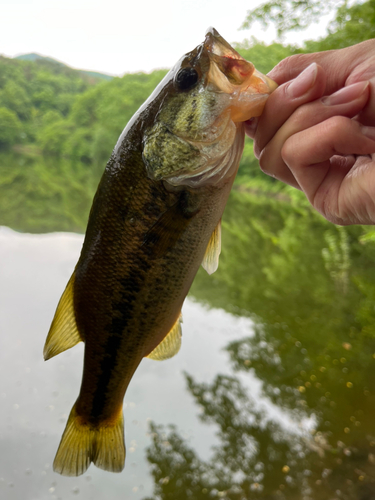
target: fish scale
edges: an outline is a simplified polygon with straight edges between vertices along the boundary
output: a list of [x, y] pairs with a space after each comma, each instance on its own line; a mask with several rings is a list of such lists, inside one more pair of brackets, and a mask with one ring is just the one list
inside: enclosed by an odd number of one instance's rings
[[[260, 114], [269, 94], [276, 86], [271, 80], [257, 72], [251, 63], [244, 60], [214, 29], [210, 29], [203, 43], [180, 59], [146, 102], [130, 121], [120, 137], [105, 170], [93, 202], [81, 255], [74, 272], [60, 300], [45, 344], [44, 355], [47, 360], [81, 341], [85, 342], [84, 366], [80, 392], [71, 412], [54, 461], [54, 470], [64, 475], [75, 476], [84, 473], [92, 461], [97, 467], [119, 473], [125, 464], [125, 450], [122, 405], [127, 387], [142, 358], [167, 359], [177, 353], [181, 344], [181, 307], [200, 264], [211, 274], [217, 269], [220, 250], [220, 220], [237, 171], [244, 144], [244, 120]], [[238, 104], [241, 96], [245, 97], [241, 108]]]

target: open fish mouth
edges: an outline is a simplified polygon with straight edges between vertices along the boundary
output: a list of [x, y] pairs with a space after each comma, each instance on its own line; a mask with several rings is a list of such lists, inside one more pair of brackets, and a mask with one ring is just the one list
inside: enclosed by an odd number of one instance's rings
[[149, 177], [158, 180], [162, 179], [174, 186], [202, 187], [209, 182], [215, 185], [235, 174], [243, 150], [244, 134], [243, 122], [262, 113], [266, 101], [269, 95], [277, 86], [271, 79], [257, 71], [252, 63], [245, 60], [213, 27], [207, 31], [204, 41], [192, 51], [186, 54], [171, 71], [173, 82], [173, 92], [168, 100], [164, 100], [164, 108], [157, 116], [157, 122], [146, 131], [143, 141], [143, 157]]
[[210, 27], [207, 31], [204, 43], [204, 47], [208, 54], [210, 61], [210, 66], [207, 83], [212, 90], [227, 93], [230, 97], [230, 103], [231, 117], [234, 122], [240, 122], [261, 114], [266, 100], [270, 93], [277, 88], [277, 84], [272, 80], [255, 69], [254, 65], [250, 62], [245, 60], [214, 28]]

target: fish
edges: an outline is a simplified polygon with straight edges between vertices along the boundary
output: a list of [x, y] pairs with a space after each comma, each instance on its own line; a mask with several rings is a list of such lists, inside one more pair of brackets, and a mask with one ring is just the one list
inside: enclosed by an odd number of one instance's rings
[[85, 343], [83, 372], [80, 392], [67, 421], [53, 464], [54, 471], [66, 476], [78, 476], [84, 473], [92, 462], [99, 468], [114, 472], [122, 472], [125, 462], [123, 400], [130, 381], [143, 358], [162, 360], [175, 356], [181, 345], [181, 308], [200, 265], [210, 274], [217, 270], [221, 245], [221, 219], [238, 167], [244, 145], [244, 121], [261, 114], [268, 96], [277, 87], [273, 81], [258, 71], [224, 40], [214, 28], [209, 28], [203, 42], [179, 60], [129, 122], [120, 136], [108, 162], [94, 198], [80, 257], [58, 304], [44, 347], [44, 359], [49, 359], [81, 342]]

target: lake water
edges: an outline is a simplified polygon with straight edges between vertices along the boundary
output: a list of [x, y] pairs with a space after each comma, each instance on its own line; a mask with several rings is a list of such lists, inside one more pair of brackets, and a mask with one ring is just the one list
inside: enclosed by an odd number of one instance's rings
[[[0, 463], [0, 495], [5, 499], [41, 499], [76, 498], [78, 494], [84, 499], [118, 498], [126, 493], [126, 498], [140, 499], [151, 494], [153, 484], [145, 454], [145, 448], [150, 445], [149, 420], [162, 424], [174, 423], [203, 460], [209, 458], [211, 446], [216, 443], [214, 430], [202, 425], [198, 418], [198, 410], [187, 390], [183, 371], [190, 371], [201, 380], [210, 380], [219, 372], [229, 374], [228, 357], [222, 349], [230, 341], [252, 334], [252, 322], [247, 318], [234, 317], [220, 309], [211, 310], [191, 300], [187, 300], [183, 312], [183, 348], [176, 358], [163, 362], [144, 360], [133, 379], [125, 398], [125, 411], [127, 454], [126, 471], [121, 475], [108, 474], [92, 466], [86, 475], [75, 479], [60, 477], [52, 471], [51, 464], [68, 415], [78, 393], [82, 370], [83, 344], [46, 363], [42, 358], [43, 345], [57, 302], [78, 258], [83, 239], [79, 234], [59, 233], [42, 235], [20, 234], [2, 226], [0, 230], [0, 325], [2, 333], [0, 359], [1, 381], [1, 396], [0, 432], [1, 440]], [[253, 394], [258, 395], [261, 407], [260, 381], [252, 376], [246, 383]], [[270, 418], [286, 418], [270, 405]]]
[[[80, 478], [64, 478], [52, 471], [52, 463], [68, 415], [80, 388], [83, 354], [82, 344], [44, 363], [42, 353], [45, 338], [59, 298], [77, 260], [84, 237], [70, 232], [39, 234], [19, 233], [7, 227], [0, 227], [0, 500], [106, 499], [173, 500], [219, 498], [227, 500], [265, 499], [270, 500], [372, 500], [375, 496], [375, 243], [364, 243], [361, 228], [335, 228], [302, 204], [282, 195], [266, 195], [234, 189], [223, 219], [223, 247], [219, 269], [212, 277], [200, 270], [184, 307], [182, 350], [171, 360], [160, 362], [145, 359], [137, 370], [125, 397], [126, 467], [121, 474], [106, 473], [93, 466]], [[18, 164], [18, 173], [7, 165], [7, 175], [22, 183], [13, 191], [0, 189], [0, 224], [6, 222], [23, 232], [80, 228], [86, 215], [80, 211], [78, 190], [71, 206], [60, 182], [55, 193], [40, 187], [47, 199], [36, 201], [20, 187], [31, 185], [21, 175], [33, 176], [34, 163], [23, 175], [25, 164]]]

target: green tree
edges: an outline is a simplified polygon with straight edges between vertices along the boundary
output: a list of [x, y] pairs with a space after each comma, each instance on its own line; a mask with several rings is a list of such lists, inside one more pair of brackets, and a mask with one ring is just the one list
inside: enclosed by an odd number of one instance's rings
[[0, 107], [0, 149], [7, 149], [20, 140], [22, 129], [22, 125], [17, 116], [15, 112], [4, 107]]
[[[87, 89], [94, 86], [98, 82], [103, 80], [82, 74], [78, 71], [57, 63], [42, 60], [28, 61], [0, 57], [0, 107], [6, 108], [15, 113], [22, 125], [22, 142], [30, 144], [36, 142], [40, 135], [40, 131], [46, 124], [45, 115], [49, 114], [48, 120], [51, 125], [53, 116], [55, 121], [61, 120], [62, 116], [67, 116], [77, 96], [81, 94]], [[55, 114], [51, 115], [52, 110]], [[17, 140], [20, 141], [20, 135]]]
[[329, 0], [325, 3], [318, 0], [307, 0], [303, 2], [296, 0], [271, 0], [248, 12], [247, 16], [242, 26], [243, 29], [249, 29], [253, 23], [258, 21], [265, 26], [275, 25], [278, 36], [282, 37], [285, 33], [294, 30], [302, 30], [318, 20], [322, 16], [335, 10], [336, 14], [328, 29], [328, 35], [317, 42], [309, 41], [305, 42], [303, 50], [308, 52], [342, 48], [373, 38], [375, 33], [375, 4], [373, 0], [362, 3], [357, 2], [353, 5], [349, 5], [347, 1], [341, 0]]
[[349, 8], [346, 3], [340, 7], [337, 12], [336, 18], [330, 26], [328, 30], [328, 36], [318, 41], [309, 41], [305, 43], [304, 50], [308, 52], [318, 51], [343, 48], [369, 39], [375, 37], [375, 3], [371, 0], [361, 4], [356, 4]]
[[253, 63], [257, 70], [265, 74], [266, 74], [281, 60], [295, 53], [296, 49], [292, 46], [288, 45], [283, 45], [280, 43], [274, 43], [267, 45], [265, 43], [261, 42], [254, 38], [251, 39], [242, 41], [241, 43], [234, 44], [236, 49], [244, 58]]
[[6, 107], [10, 110], [15, 112], [20, 120], [27, 121], [31, 116], [31, 101], [24, 88], [19, 84], [11, 80], [8, 80], [5, 85], [0, 91], [0, 107]]
[[49, 123], [45, 126], [39, 131], [38, 144], [42, 149], [44, 153], [48, 155], [59, 156], [63, 156], [65, 144], [71, 136], [73, 127], [68, 120], [60, 119], [60, 120]]
[[258, 7], [249, 11], [242, 26], [243, 29], [248, 29], [256, 22], [260, 22], [265, 28], [273, 24], [277, 31], [278, 36], [281, 37], [284, 33], [294, 30], [304, 29], [324, 15], [331, 13], [335, 9], [345, 4], [344, 0], [330, 0], [323, 2], [320, 0], [306, 0], [302, 2], [298, 0], [271, 0], [262, 4]]

